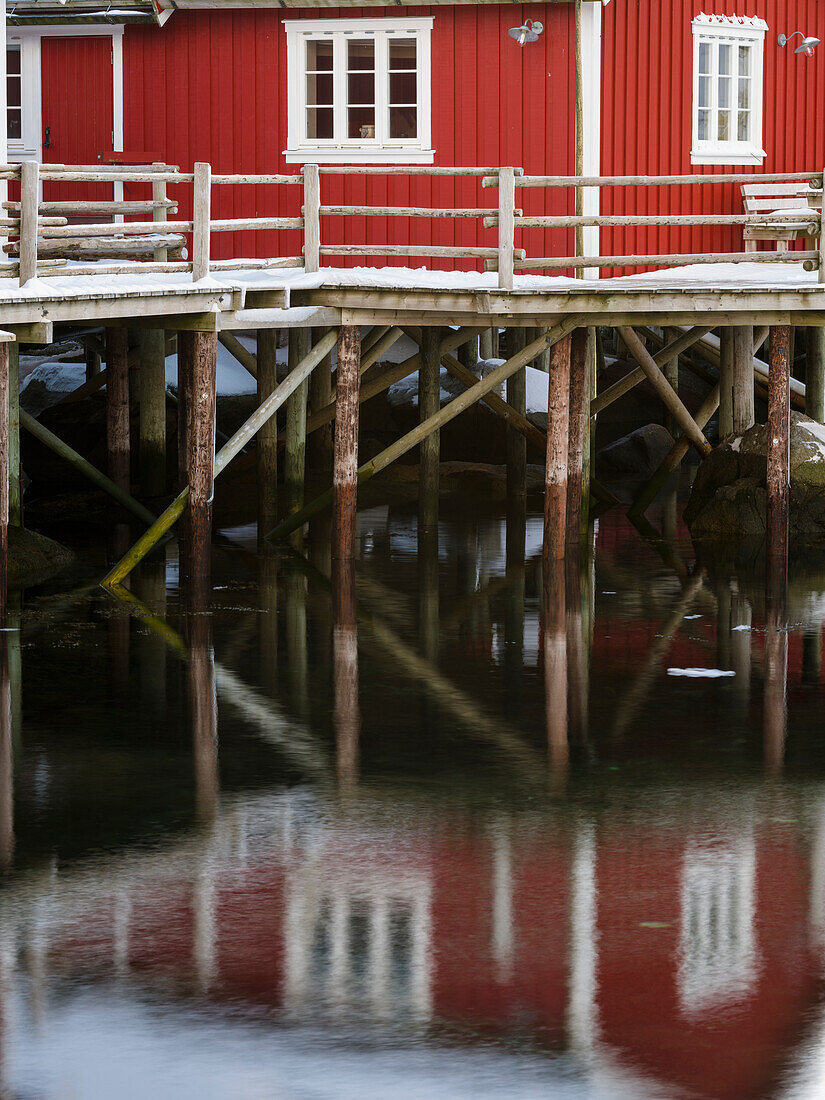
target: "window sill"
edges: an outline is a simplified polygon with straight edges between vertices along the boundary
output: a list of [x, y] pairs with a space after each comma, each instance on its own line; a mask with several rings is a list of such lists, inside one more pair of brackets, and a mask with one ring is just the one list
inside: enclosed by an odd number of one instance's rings
[[284, 150], [285, 162], [292, 164], [314, 163], [319, 164], [424, 164], [429, 165], [434, 163], [435, 150], [407, 149], [395, 149], [326, 148], [313, 150]]
[[765, 151], [751, 148], [738, 152], [733, 152], [722, 150], [691, 150], [691, 165], [761, 165], [767, 155]]

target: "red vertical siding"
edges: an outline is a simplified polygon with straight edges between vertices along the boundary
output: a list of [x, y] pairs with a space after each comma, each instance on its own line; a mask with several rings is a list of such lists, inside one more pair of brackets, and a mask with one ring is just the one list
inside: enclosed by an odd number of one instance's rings
[[[146, 26], [126, 27], [124, 43], [124, 82], [125, 148], [158, 150], [169, 161], [189, 170], [194, 160], [209, 160], [216, 172], [299, 172], [299, 165], [286, 165], [287, 113], [286, 43], [283, 21], [288, 18], [364, 17], [364, 8], [335, 11], [327, 9], [285, 10], [275, 7], [263, 10], [176, 12], [162, 29]], [[568, 4], [502, 5], [391, 9], [374, 15], [433, 16], [432, 55], [432, 133], [437, 165], [519, 165], [532, 174], [573, 171], [572, 12]], [[480, 181], [421, 177], [355, 177], [322, 176], [322, 202], [329, 205], [370, 203], [397, 206], [496, 206], [496, 192], [481, 190]], [[325, 218], [322, 227], [323, 243], [395, 243], [495, 245], [495, 233], [470, 220], [366, 219]], [[273, 213], [295, 215], [300, 205], [299, 188], [216, 188], [212, 199], [216, 217]], [[213, 254], [299, 254], [303, 235], [290, 233], [214, 237]], [[527, 231], [519, 242], [533, 255], [569, 253], [573, 235]], [[543, 21], [547, 29], [538, 42], [522, 49], [506, 33], [528, 16]], [[533, 192], [528, 203], [549, 209], [542, 195]], [[554, 195], [554, 212], [568, 209], [566, 198]], [[181, 188], [182, 214], [186, 214], [187, 188]]]
[[[710, 173], [726, 171], [785, 172], [821, 170], [825, 160], [825, 54], [822, 46], [811, 59], [777, 47], [777, 35], [798, 30], [825, 39], [825, 8], [816, 0], [745, 0], [715, 5], [692, 0], [617, 0], [604, 10], [602, 86], [602, 172], [615, 175]], [[693, 50], [692, 19], [701, 11], [759, 17], [765, 20], [763, 145], [767, 155], [761, 168], [690, 166]], [[741, 191], [737, 185], [711, 185], [704, 187], [639, 188], [634, 191], [603, 190], [602, 213], [742, 213]], [[710, 251], [742, 251], [740, 228], [666, 228], [602, 230], [601, 247], [602, 254]]]

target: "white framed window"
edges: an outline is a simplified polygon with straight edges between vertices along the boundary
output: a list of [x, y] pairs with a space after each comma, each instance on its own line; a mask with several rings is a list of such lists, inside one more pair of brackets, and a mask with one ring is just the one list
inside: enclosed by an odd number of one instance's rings
[[763, 54], [766, 23], [757, 17], [700, 15], [693, 20], [693, 116], [691, 162], [695, 164], [761, 164], [766, 154], [762, 146], [763, 76]]
[[40, 159], [41, 143], [40, 129], [41, 93], [40, 38], [28, 35], [19, 36], [9, 32], [6, 41], [7, 90], [7, 150], [9, 162], [14, 163], [28, 159]]
[[288, 149], [284, 151], [288, 162], [432, 163], [435, 155], [431, 145], [431, 76], [430, 43], [433, 18], [401, 18], [397, 19], [314, 20], [285, 20], [288, 64]]

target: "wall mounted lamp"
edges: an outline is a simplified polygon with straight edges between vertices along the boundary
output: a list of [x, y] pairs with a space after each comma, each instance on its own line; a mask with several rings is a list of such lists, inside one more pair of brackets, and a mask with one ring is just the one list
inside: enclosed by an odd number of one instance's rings
[[793, 52], [796, 54], [804, 54], [809, 57], [813, 56], [814, 50], [821, 43], [819, 38], [805, 36], [800, 30], [788, 36], [781, 34], [778, 37], [778, 43], [780, 47], [785, 47], [794, 36], [798, 35], [803, 39]]
[[510, 28], [508, 34], [514, 39], [523, 47], [526, 42], [536, 42], [544, 30], [544, 25], [540, 22], [527, 19], [522, 26]]

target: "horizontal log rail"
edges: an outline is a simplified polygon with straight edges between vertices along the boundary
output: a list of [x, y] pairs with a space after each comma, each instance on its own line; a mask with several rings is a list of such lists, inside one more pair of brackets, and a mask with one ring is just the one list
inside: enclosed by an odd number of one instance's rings
[[[825, 249], [823, 245], [821, 205], [825, 172], [755, 174], [750, 172], [663, 176], [529, 176], [520, 168], [304, 164], [300, 172], [213, 174], [210, 165], [200, 161], [189, 174], [169, 165], [43, 165], [30, 163], [0, 166], [0, 178], [20, 180], [20, 199], [2, 204], [8, 216], [0, 219], [0, 235], [13, 239], [5, 250], [19, 255], [19, 283], [24, 286], [40, 269], [45, 257], [81, 261], [55, 270], [63, 278], [89, 274], [110, 275], [131, 273], [139, 260], [141, 272], [188, 272], [198, 282], [214, 271], [243, 268], [303, 268], [308, 273], [318, 273], [323, 256], [424, 257], [473, 263], [498, 274], [498, 288], [512, 291], [516, 273], [683, 266], [738, 263], [791, 263], [819, 272], [819, 282], [825, 282]], [[579, 193], [585, 189], [673, 186], [705, 187], [756, 181], [767, 183], [805, 183], [799, 209], [762, 213], [674, 214], [527, 214], [515, 205], [516, 188], [560, 189]], [[674, 253], [629, 255], [585, 255], [579, 239], [575, 255], [532, 256], [515, 241], [518, 232], [534, 229], [582, 232], [585, 228], [726, 227], [766, 227], [811, 241], [811, 247], [777, 252]], [[468, 178], [498, 191], [498, 207], [448, 206], [324, 205], [321, 196], [322, 175], [353, 175]], [[323, 242], [322, 219], [364, 217], [426, 221], [474, 221], [497, 235], [488, 245]], [[268, 216], [265, 199], [255, 199], [260, 216], [220, 218], [212, 217], [212, 186], [301, 187], [303, 200], [297, 216]], [[274, 256], [265, 261], [211, 260], [211, 234], [294, 231], [303, 231], [302, 256]], [[39, 202], [40, 182], [142, 183], [152, 187], [152, 199]], [[192, 218], [172, 220], [180, 200], [166, 196], [167, 184], [192, 185]], [[84, 268], [82, 259], [107, 257], [116, 262], [103, 262]], [[191, 239], [191, 261], [182, 248]], [[10, 264], [0, 275], [14, 270]]]

